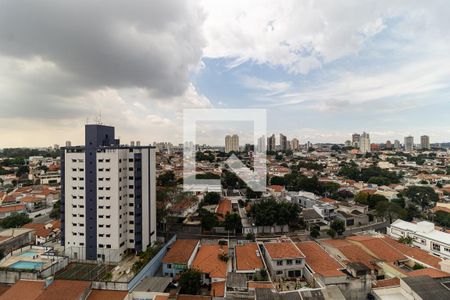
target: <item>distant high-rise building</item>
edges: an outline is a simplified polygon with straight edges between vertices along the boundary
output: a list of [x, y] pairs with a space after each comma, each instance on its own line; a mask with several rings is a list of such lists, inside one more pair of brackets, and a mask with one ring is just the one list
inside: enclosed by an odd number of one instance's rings
[[355, 134], [352, 135], [352, 146], [355, 147], [359, 147], [360, 143], [360, 136], [361, 138], [360, 134], [355, 133]]
[[258, 138], [258, 143], [256, 149], [256, 151], [261, 153], [266, 151], [267, 150], [266, 141], [266, 137], [263, 135], [262, 137]]
[[394, 148], [395, 150], [399, 150], [401, 148], [400, 141], [399, 140], [395, 140], [394, 143]]
[[388, 150], [392, 149], [392, 144], [390, 140], [386, 141], [386, 149], [390, 149]]
[[267, 150], [270, 151], [275, 151], [276, 149], [276, 139], [274, 134], [271, 135], [273, 136], [268, 137], [267, 140]]
[[352, 145], [352, 141], [348, 140], [346, 141], [345, 142], [345, 147], [351, 147]]
[[359, 148], [361, 153], [366, 153], [371, 151], [370, 141], [370, 137], [368, 133], [364, 132], [363, 133], [360, 137], [359, 146]]
[[300, 150], [300, 146], [299, 141], [297, 138], [293, 138], [291, 141], [291, 149], [294, 151], [298, 151]]
[[239, 152], [239, 139], [238, 135], [235, 134], [231, 136], [229, 135], [228, 134], [225, 138], [225, 152], [228, 153], [233, 151], [235, 152]]
[[280, 150], [282, 151], [286, 151], [288, 148], [287, 137], [285, 135], [281, 134], [280, 135]]
[[414, 137], [412, 136], [408, 136], [404, 138], [404, 143], [405, 151], [408, 152], [412, 152], [414, 148]]
[[115, 127], [93, 124], [85, 126], [85, 145], [81, 147], [65, 147], [61, 149], [61, 228], [62, 234], [61, 243], [65, 248], [65, 254], [74, 259], [85, 260], [100, 260], [112, 262], [118, 262], [124, 258], [130, 250], [137, 252], [144, 251], [150, 245], [156, 241], [156, 165], [155, 148], [148, 146], [133, 146], [121, 145], [119, 140], [115, 138]]
[[422, 150], [426, 150], [430, 149], [430, 140], [429, 136], [425, 135], [424, 135], [422, 136], [421, 137], [421, 148]]

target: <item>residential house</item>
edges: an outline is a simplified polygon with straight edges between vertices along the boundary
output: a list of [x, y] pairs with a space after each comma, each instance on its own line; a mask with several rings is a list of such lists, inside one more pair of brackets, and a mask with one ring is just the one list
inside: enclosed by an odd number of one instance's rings
[[176, 277], [180, 273], [189, 268], [190, 268], [194, 260], [196, 254], [200, 246], [200, 240], [187, 240], [179, 239], [174, 242], [162, 260], [163, 266], [163, 275], [165, 276]]

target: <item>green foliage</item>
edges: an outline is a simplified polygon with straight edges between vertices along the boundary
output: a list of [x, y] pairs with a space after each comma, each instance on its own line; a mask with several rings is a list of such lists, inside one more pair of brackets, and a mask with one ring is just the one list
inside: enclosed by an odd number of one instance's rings
[[411, 200], [414, 203], [420, 206], [423, 212], [426, 208], [433, 206], [435, 202], [439, 200], [438, 194], [434, 192], [433, 188], [429, 187], [417, 186], [409, 186], [404, 192], [404, 196]]
[[109, 272], [106, 274], [105, 275], [103, 279], [103, 281], [111, 281], [112, 279], [112, 274], [113, 273]]
[[21, 177], [22, 175], [30, 173], [29, 172], [29, 167], [24, 165], [21, 166], [20, 165], [17, 171], [16, 170], [16, 175], [17, 177]]
[[61, 203], [59, 199], [54, 205], [52, 211], [50, 213], [50, 218], [55, 219], [55, 220], [60, 219], [61, 213]]
[[254, 281], [269, 281], [268, 274], [267, 270], [263, 269], [260, 270], [255, 272], [254, 277]]
[[330, 230], [331, 229], [337, 233], [338, 235], [342, 235], [344, 233], [345, 229], [345, 225], [344, 221], [336, 219], [335, 220], [331, 222], [330, 226]]
[[407, 237], [400, 237], [398, 240], [398, 242], [409, 245], [411, 245], [413, 241], [413, 238], [409, 236], [405, 236]]
[[334, 238], [336, 235], [336, 231], [334, 229], [330, 228], [327, 232], [328, 235], [332, 238]]
[[225, 188], [246, 188], [247, 186], [244, 181], [237, 176], [234, 172], [231, 172], [227, 170], [223, 170], [222, 173], [222, 186]]
[[288, 202], [277, 202], [272, 198], [264, 199], [261, 201], [254, 204], [252, 208], [252, 212], [254, 216], [256, 225], [259, 226], [271, 226], [276, 224], [279, 225], [288, 225], [294, 226], [298, 225], [299, 221], [299, 214], [301, 210], [300, 206], [296, 204]]
[[220, 253], [219, 255], [218, 253], [218, 257], [221, 261], [225, 262], [228, 262], [229, 258], [229, 257], [227, 253]]
[[219, 203], [221, 196], [219, 193], [215, 192], [209, 192], [207, 193], [206, 193], [202, 201], [204, 205], [214, 205]]
[[292, 191], [300, 191], [302, 190], [315, 193], [320, 193], [322, 189], [317, 177], [315, 176], [314, 176], [310, 178], [306, 176], [296, 173], [290, 173], [292, 174], [287, 174], [284, 176], [286, 187], [287, 190]]
[[388, 185], [394, 183], [399, 183], [402, 176], [395, 173], [375, 166], [373, 166], [359, 170], [357, 166], [353, 165], [343, 165], [340, 170], [339, 175], [357, 181], [362, 181], [382, 185]]
[[251, 233], [247, 233], [245, 237], [247, 240], [255, 241], [255, 237], [254, 233], [250, 232]]
[[33, 220], [27, 216], [28, 215], [22, 213], [20, 214], [14, 213], [0, 221], [0, 226], [5, 229], [10, 228], [17, 228], [29, 223]]
[[376, 204], [376, 214], [381, 217], [386, 218], [388, 219], [391, 224], [393, 220], [394, 219], [401, 218], [401, 219], [405, 218], [406, 212], [399, 204], [393, 202], [385, 201], [381, 201]]
[[279, 185], [284, 186], [285, 182], [284, 177], [275, 176], [270, 179], [271, 186], [272, 185]]
[[299, 161], [297, 164], [298, 169], [303, 168], [310, 170], [312, 170], [323, 171], [324, 167], [322, 164], [314, 163], [316, 162], [304, 161]]
[[203, 152], [197, 151], [196, 154], [196, 161], [207, 161], [211, 162], [215, 161], [215, 155], [210, 152]]
[[208, 172], [206, 173], [197, 174], [196, 173], [195, 178], [199, 180], [206, 179], [220, 179], [220, 175]]
[[247, 187], [246, 190], [246, 197], [249, 199], [254, 199], [261, 198], [262, 194], [262, 192], [256, 192], [251, 189], [252, 188]]
[[173, 171], [168, 171], [158, 176], [157, 181], [157, 185], [160, 186], [176, 186], [177, 182], [176, 183], [175, 175]]
[[178, 282], [180, 287], [180, 293], [185, 294], [193, 295], [197, 295], [200, 293], [201, 285], [201, 272], [198, 270], [194, 269], [190, 268], [192, 269], [188, 269], [181, 273], [180, 278]]
[[242, 228], [242, 226], [241, 217], [236, 213], [230, 213], [232, 214], [227, 214], [225, 217], [224, 223], [225, 229], [231, 231], [236, 232], [240, 232]]
[[310, 231], [310, 236], [315, 239], [319, 237], [320, 236], [320, 232], [318, 228], [316, 227], [312, 227]]
[[208, 211], [204, 209], [199, 209], [199, 215], [201, 219], [201, 224], [203, 229], [207, 230], [211, 230], [212, 228], [217, 226], [218, 224], [217, 216], [215, 214]]
[[413, 270], [416, 270], [425, 269], [425, 267], [417, 263], [413, 266]]
[[152, 245], [154, 246], [149, 245], [145, 251], [138, 254], [139, 258], [139, 260], [135, 262], [132, 266], [132, 270], [135, 274], [139, 272], [159, 251], [162, 248], [158, 245]]
[[384, 201], [388, 201], [389, 200], [385, 197], [381, 195], [376, 194], [372, 194], [372, 195], [366, 192], [360, 192], [356, 195], [355, 200], [355, 202], [365, 205], [368, 205], [369, 209], [373, 209], [376, 207], [377, 203]]
[[60, 152], [51, 150], [52, 151], [45, 150], [26, 148], [4, 148], [0, 153], [0, 157], [6, 157], [16, 159], [20, 161], [23, 163], [25, 158], [27, 158], [31, 156], [38, 156], [51, 157], [55, 158], [60, 155]]
[[446, 227], [450, 227], [450, 213], [442, 211], [437, 211], [435, 214], [435, 221], [438, 225]]

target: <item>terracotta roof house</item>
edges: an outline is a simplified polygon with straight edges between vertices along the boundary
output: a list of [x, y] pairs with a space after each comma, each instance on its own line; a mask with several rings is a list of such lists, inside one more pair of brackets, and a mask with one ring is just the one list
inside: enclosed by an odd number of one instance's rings
[[259, 270], [264, 269], [264, 266], [259, 248], [256, 243], [248, 243], [246, 244], [236, 245], [235, 250], [235, 267], [236, 273], [242, 273], [247, 274], [247, 279], [253, 279], [253, 275], [255, 271]]
[[209, 284], [214, 281], [224, 281], [226, 278], [228, 270], [228, 246], [225, 246], [213, 244], [202, 244], [193, 262], [192, 267], [198, 269], [203, 273], [202, 277], [203, 283]]
[[171, 246], [169, 251], [167, 252], [162, 261], [163, 265], [163, 275], [166, 276], [174, 277], [183, 271], [191, 267], [194, 260], [196, 254], [199, 248], [200, 244], [199, 240], [179, 239], [174, 242]]
[[265, 250], [264, 252], [265, 260], [272, 277], [285, 278], [290, 278], [301, 277], [303, 274], [303, 270], [305, 266], [305, 256], [295, 244], [289, 239], [285, 240], [278, 240], [264, 243], [263, 246]]

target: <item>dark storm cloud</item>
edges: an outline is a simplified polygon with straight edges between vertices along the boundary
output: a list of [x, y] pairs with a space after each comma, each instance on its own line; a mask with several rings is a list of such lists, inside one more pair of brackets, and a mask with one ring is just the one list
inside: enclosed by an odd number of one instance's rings
[[[27, 104], [42, 108], [44, 112], [50, 108], [63, 113], [70, 105], [68, 98], [82, 94], [88, 91], [106, 87], [119, 88], [146, 88], [153, 96], [161, 98], [182, 95], [189, 83], [189, 70], [197, 66], [201, 58], [204, 41], [201, 32], [203, 16], [200, 10], [184, 1], [16, 1], [0, 0], [0, 58], [3, 62], [1, 66], [4, 74], [10, 72], [8, 91], [3, 85], [0, 97], [0, 116], [6, 114], [5, 109], [13, 114], [23, 110]], [[14, 70], [14, 64], [19, 64], [34, 59], [42, 68], [29, 72], [26, 66], [21, 70]], [[46, 107], [46, 101], [53, 105], [60, 101], [55, 107]], [[9, 65], [9, 60], [14, 61], [13, 66]]]

